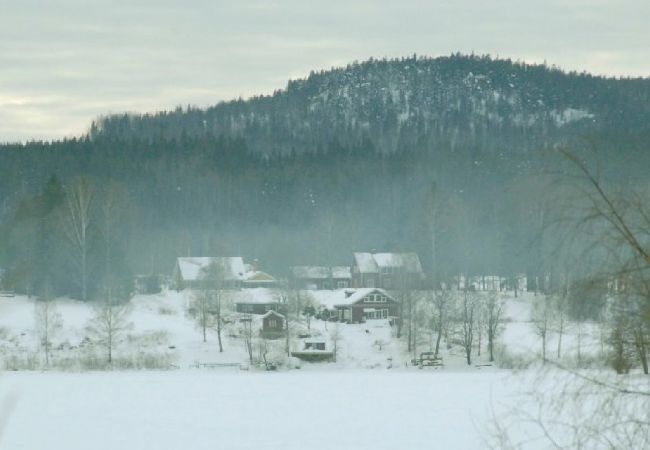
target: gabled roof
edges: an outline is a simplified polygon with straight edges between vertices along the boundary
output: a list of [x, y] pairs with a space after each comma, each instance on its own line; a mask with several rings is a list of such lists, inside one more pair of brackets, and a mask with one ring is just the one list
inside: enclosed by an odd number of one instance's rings
[[270, 310], [260, 317], [263, 319], [273, 315], [284, 319], [284, 315], [280, 314], [273, 310]]
[[261, 304], [265, 305], [282, 303], [281, 294], [272, 289], [264, 288], [254, 288], [250, 289], [244, 289], [241, 291], [234, 294], [234, 304]]
[[242, 257], [178, 257], [177, 262], [181, 277], [185, 281], [196, 281], [208, 276], [207, 272], [211, 265], [215, 265], [223, 269], [224, 280], [229, 281], [275, 281], [273, 277], [264, 272], [254, 270], [253, 266], [245, 264]]
[[338, 306], [348, 306], [358, 302], [368, 295], [375, 292], [385, 296], [392, 301], [397, 301], [393, 297], [384, 290], [379, 288], [363, 288], [359, 289], [343, 289], [325, 292], [321, 292], [313, 299], [327, 309], [333, 309]]
[[377, 293], [387, 297], [389, 299], [395, 301], [393, 297], [384, 290], [379, 288], [364, 288], [355, 290], [349, 296], [350, 290], [344, 290], [346, 297], [335, 306], [341, 306], [350, 305], [356, 303], [361, 300], [368, 295], [373, 293]]
[[244, 281], [253, 283], [257, 282], [274, 282], [276, 281], [274, 277], [267, 273], [262, 271], [249, 271], [244, 276]]
[[422, 269], [418, 255], [414, 252], [404, 253], [370, 253], [358, 252], [354, 254], [355, 262], [361, 273], [378, 273], [381, 268], [399, 268], [408, 273], [421, 273]]
[[378, 273], [378, 267], [376, 262], [371, 253], [364, 253], [358, 252], [354, 253], [354, 257], [356, 265], [361, 273]]
[[294, 278], [301, 279], [327, 279], [331, 278], [344, 279], [350, 279], [351, 275], [350, 266], [295, 266], [290, 268], [290, 270]]

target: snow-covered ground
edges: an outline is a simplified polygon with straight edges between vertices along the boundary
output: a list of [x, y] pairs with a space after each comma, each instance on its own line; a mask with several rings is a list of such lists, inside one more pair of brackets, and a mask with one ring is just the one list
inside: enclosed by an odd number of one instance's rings
[[[138, 295], [131, 300], [131, 310], [128, 319], [132, 326], [117, 345], [114, 354], [118, 357], [136, 359], [148, 356], [161, 358], [160, 367], [187, 368], [198, 363], [247, 363], [248, 355], [235, 320], [223, 330], [224, 351], [219, 353], [215, 330], [207, 330], [207, 342], [203, 342], [201, 330], [187, 311], [192, 299], [188, 291], [168, 291], [158, 295]], [[364, 324], [338, 324], [312, 319], [309, 331], [305, 320], [301, 323], [292, 322], [292, 350], [302, 350], [302, 344], [295, 335], [308, 333], [327, 342], [331, 350], [333, 333], [339, 334], [337, 363], [330, 365], [332, 369], [352, 369], [386, 367], [404, 367], [413, 356], [406, 352], [404, 341], [395, 338], [395, 329], [385, 320], [371, 320]], [[43, 353], [37, 341], [34, 300], [23, 297], [0, 298], [0, 368], [38, 368], [43, 358]], [[542, 298], [528, 294], [516, 298], [505, 295], [504, 323], [498, 339], [497, 353], [521, 360], [534, 360], [541, 352], [541, 341], [531, 320], [532, 304]], [[62, 317], [63, 328], [52, 336], [52, 357], [55, 362], [64, 358], [75, 359], [92, 354], [101, 357], [101, 349], [88, 340], [89, 335], [87, 327], [93, 315], [92, 305], [72, 300], [58, 299], [55, 304]], [[603, 338], [601, 327], [590, 323], [577, 324], [566, 321], [562, 338], [562, 352], [564, 358], [575, 359], [579, 351], [582, 357], [602, 353]], [[463, 351], [459, 345], [443, 345], [442, 354], [447, 369], [457, 370], [466, 369]], [[250, 301], [252, 297], [266, 298], [274, 294], [265, 289], [250, 289], [233, 293], [224, 309], [226, 317], [234, 301], [241, 300]], [[558, 334], [551, 323], [547, 341], [547, 356], [552, 357], [557, 354]], [[430, 351], [433, 344], [433, 335], [422, 328], [418, 344], [418, 351]], [[284, 339], [269, 342], [269, 358], [281, 359], [285, 347]], [[477, 365], [487, 362], [486, 342], [484, 335], [481, 342], [482, 352], [480, 356], [475, 353], [474, 360]], [[321, 291], [312, 295], [316, 298], [335, 294], [331, 291]], [[27, 357], [34, 362], [30, 365], [24, 362]]]
[[202, 371], [185, 371], [168, 372], [24, 373], [10, 373], [0, 377], [0, 393], [13, 393], [13, 406], [9, 415], [2, 415], [6, 422], [0, 448], [10, 450], [92, 450], [265, 449], [303, 450], [308, 449], [477, 449], [484, 448], [483, 435], [493, 407], [499, 408], [497, 400], [515, 394], [514, 384], [507, 382], [507, 372], [453, 373], [430, 371], [395, 371], [299, 372], [258, 373], [226, 370]]
[[[257, 449], [262, 448], [305, 449], [412, 449], [429, 448], [464, 449], [485, 448], [486, 431], [494, 414], [520, 404], [534, 384], [512, 371], [486, 366], [486, 341], [482, 341], [483, 352], [468, 367], [459, 344], [443, 345], [444, 367], [419, 370], [408, 363], [412, 357], [387, 320], [372, 320], [362, 324], [336, 324], [315, 319], [292, 324], [292, 348], [300, 350], [299, 333], [333, 344], [332, 336], [337, 333], [337, 362], [300, 363], [300, 370], [265, 371], [247, 366], [248, 355], [235, 321], [223, 330], [224, 351], [219, 353], [215, 330], [208, 330], [206, 343], [196, 321], [186, 312], [192, 300], [188, 292], [169, 291], [158, 295], [139, 295], [132, 299], [128, 319], [132, 324], [114, 350], [115, 358], [131, 360], [153, 358], [163, 370], [141, 370], [87, 371], [83, 364], [66, 367], [55, 362], [105, 357], [101, 347], [89, 340], [87, 326], [94, 313], [91, 305], [63, 298], [55, 302], [64, 326], [53, 338], [52, 367], [43, 373], [43, 355], [36, 332], [34, 300], [23, 297], [0, 298], [0, 369], [21, 369], [0, 373], [0, 449], [18, 450], [133, 449]], [[541, 351], [541, 341], [531, 320], [532, 305], [541, 298], [526, 294], [518, 298], [505, 296], [504, 326], [499, 339], [499, 351], [521, 359], [533, 360]], [[567, 323], [562, 346], [565, 358], [575, 358], [579, 341], [581, 355], [595, 355], [601, 350], [601, 332], [597, 325]], [[231, 296], [225, 310], [233, 320], [232, 301], [272, 295], [266, 290], [244, 290]], [[284, 359], [285, 339], [267, 342], [270, 358]], [[422, 329], [417, 351], [429, 351], [432, 345], [433, 335]], [[234, 367], [195, 369], [196, 363], [235, 363]], [[548, 353], [553, 355], [557, 346], [557, 333], [549, 332]]]

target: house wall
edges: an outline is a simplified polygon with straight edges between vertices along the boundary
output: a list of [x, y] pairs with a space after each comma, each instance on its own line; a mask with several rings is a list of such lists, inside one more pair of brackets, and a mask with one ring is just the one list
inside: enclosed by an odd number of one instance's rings
[[[284, 330], [284, 319], [278, 315], [271, 314], [263, 319], [263, 332], [280, 332]], [[271, 326], [273, 321], [275, 321], [275, 326]]]
[[272, 310], [282, 314], [286, 313], [286, 309], [285, 305], [278, 303], [236, 303], [235, 308], [236, 312], [253, 314], [260, 315], [266, 314], [268, 311]]
[[350, 311], [351, 323], [359, 323], [364, 321], [364, 309], [369, 308], [378, 310], [387, 308], [389, 317], [393, 317], [400, 318], [400, 312], [399, 303], [391, 301], [387, 302], [365, 302], [366, 298], [365, 297], [353, 305], [336, 307], [340, 311], [339, 318], [343, 321], [349, 321], [344, 318], [344, 311], [346, 310]]
[[343, 288], [350, 287], [351, 283], [351, 279], [341, 278], [331, 278], [325, 279], [321, 278], [315, 279], [297, 279], [293, 278], [291, 284], [293, 288], [308, 290], [315, 288], [316, 290], [337, 289], [339, 288], [338, 283], [341, 282], [347, 283]]

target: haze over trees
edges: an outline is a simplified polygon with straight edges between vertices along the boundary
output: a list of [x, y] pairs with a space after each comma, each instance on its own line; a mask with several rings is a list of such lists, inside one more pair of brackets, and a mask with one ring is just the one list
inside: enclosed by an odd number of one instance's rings
[[[87, 135], [66, 140], [0, 146], [0, 266], [4, 271], [3, 286], [21, 293], [35, 294], [48, 276], [54, 294], [89, 299], [96, 295], [107, 273], [127, 286], [134, 273], [170, 273], [177, 255], [237, 255], [259, 260], [264, 269], [281, 278], [291, 264], [348, 264], [351, 250], [417, 251], [428, 273], [436, 260], [436, 282], [449, 282], [457, 273], [502, 275], [511, 279], [520, 271], [546, 283], [538, 283], [538, 290], [547, 290], [561, 282], [554, 260], [555, 236], [544, 235], [554, 197], [547, 173], [557, 169], [547, 151], [561, 144], [573, 145], [578, 153], [585, 151], [587, 140], [596, 144], [605, 173], [615, 181], [637, 182], [649, 165], [650, 81], [642, 79], [611, 79], [485, 57], [453, 55], [445, 58], [407, 58], [396, 60], [372, 60], [309, 75], [305, 80], [294, 80], [273, 95], [222, 103], [206, 110], [188, 107], [149, 115], [117, 115], [100, 118], [91, 125]], [[432, 184], [435, 188], [435, 230], [429, 213]]]

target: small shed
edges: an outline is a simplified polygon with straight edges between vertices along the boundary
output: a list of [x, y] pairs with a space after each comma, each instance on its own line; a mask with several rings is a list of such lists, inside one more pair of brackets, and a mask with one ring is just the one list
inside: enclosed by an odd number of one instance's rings
[[303, 349], [299, 351], [293, 351], [291, 355], [304, 361], [314, 362], [329, 361], [334, 361], [334, 352], [327, 350], [327, 343], [324, 339], [310, 338], [303, 341], [304, 345]]
[[285, 316], [272, 310], [271, 310], [262, 316], [262, 336], [268, 338], [276, 338], [281, 337], [284, 333], [285, 320]]

